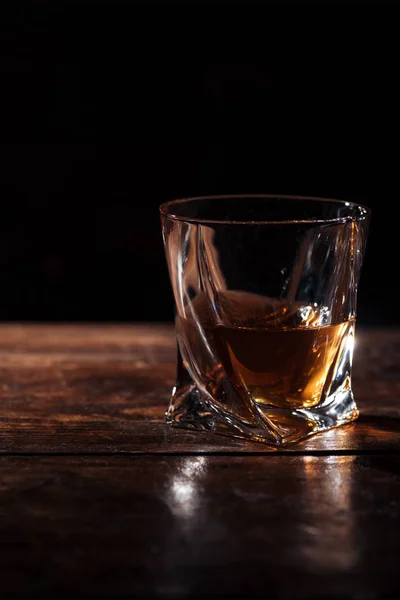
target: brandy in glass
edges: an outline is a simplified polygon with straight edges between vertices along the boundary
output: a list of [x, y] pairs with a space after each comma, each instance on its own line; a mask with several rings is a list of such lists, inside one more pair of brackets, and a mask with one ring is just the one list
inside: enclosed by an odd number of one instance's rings
[[160, 207], [166, 256], [175, 300], [178, 350], [177, 378], [167, 415], [167, 422], [174, 426], [210, 431], [278, 445], [297, 441], [307, 436], [354, 420], [358, 414], [351, 386], [351, 372], [356, 316], [357, 288], [366, 242], [370, 212], [366, 207], [347, 202], [309, 198], [258, 196], [226, 196], [198, 198], [171, 202]]

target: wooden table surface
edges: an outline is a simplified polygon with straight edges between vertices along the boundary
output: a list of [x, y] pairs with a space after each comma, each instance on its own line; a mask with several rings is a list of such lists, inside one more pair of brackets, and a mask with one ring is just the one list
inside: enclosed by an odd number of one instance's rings
[[357, 336], [354, 371], [354, 388], [361, 415], [357, 422], [278, 451], [265, 445], [170, 428], [162, 422], [175, 375], [175, 340], [171, 325], [134, 326], [82, 325], [4, 325], [0, 325], [0, 550], [0, 597], [84, 596], [165, 598], [252, 597], [293, 599], [398, 598], [400, 581], [400, 330], [360, 330]]

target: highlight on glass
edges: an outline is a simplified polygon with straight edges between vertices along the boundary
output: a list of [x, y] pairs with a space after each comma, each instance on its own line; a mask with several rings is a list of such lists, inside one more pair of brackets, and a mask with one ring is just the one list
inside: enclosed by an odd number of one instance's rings
[[253, 195], [202, 197], [168, 202], [160, 207], [164, 245], [175, 302], [178, 355], [177, 376], [166, 418], [169, 424], [194, 430], [204, 430], [277, 445], [295, 442], [305, 437], [352, 421], [359, 415], [350, 383], [356, 319], [357, 289], [366, 243], [370, 214], [368, 207], [349, 202], [311, 198]]

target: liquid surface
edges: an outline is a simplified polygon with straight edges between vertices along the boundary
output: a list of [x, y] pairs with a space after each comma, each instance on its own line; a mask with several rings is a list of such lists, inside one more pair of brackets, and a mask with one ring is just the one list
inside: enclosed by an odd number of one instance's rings
[[259, 405], [283, 408], [309, 408], [319, 403], [338, 366], [338, 359], [354, 329], [354, 318], [335, 324], [329, 324], [330, 314], [328, 308], [283, 301], [240, 291], [227, 291], [217, 297], [217, 311], [224, 324], [215, 324], [210, 305], [205, 295], [200, 295], [188, 306], [190, 318], [177, 318], [178, 335], [185, 359], [197, 373], [198, 377], [212, 394], [213, 385], [226, 376], [246, 402], [249, 397]]
[[316, 405], [320, 400], [330, 370], [335, 362], [337, 354], [353, 323], [349, 321], [341, 324], [319, 327], [303, 327], [283, 329], [232, 327], [218, 326], [213, 329], [218, 354], [228, 377], [238, 390], [250, 393], [257, 403], [279, 406], [308, 407]]

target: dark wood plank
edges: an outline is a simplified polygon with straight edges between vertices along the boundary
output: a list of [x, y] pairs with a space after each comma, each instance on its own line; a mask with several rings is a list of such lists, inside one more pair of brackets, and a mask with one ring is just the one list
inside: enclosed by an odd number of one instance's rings
[[399, 584], [398, 561], [400, 550], [400, 456], [285, 456], [267, 455], [263, 456], [196, 456], [58, 457], [0, 457], [1, 496], [0, 505], [1, 595], [6, 598], [22, 595], [83, 596], [176, 598], [222, 596], [306, 599], [321, 598], [396, 598]]
[[[273, 448], [257, 443], [250, 443], [214, 435], [193, 433], [167, 427], [163, 420], [175, 374], [175, 341], [173, 327], [166, 325], [97, 326], [89, 325], [66, 326], [16, 325], [1, 325], [0, 330], [0, 453], [144, 453], [277, 452]], [[400, 330], [371, 330], [358, 332], [355, 357], [354, 387], [361, 415], [356, 424], [334, 430], [287, 449], [282, 452], [398, 452], [400, 445]]]

